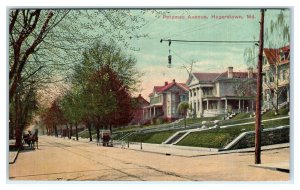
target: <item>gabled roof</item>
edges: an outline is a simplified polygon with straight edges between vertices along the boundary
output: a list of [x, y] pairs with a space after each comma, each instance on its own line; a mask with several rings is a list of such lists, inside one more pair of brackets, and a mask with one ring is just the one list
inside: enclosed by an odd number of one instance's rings
[[[248, 72], [233, 72], [233, 78], [248, 78]], [[224, 79], [228, 79], [228, 73], [227, 71], [222, 73], [215, 79], [217, 80]], [[257, 77], [257, 73], [253, 73], [253, 78], [256, 78]]]
[[164, 93], [162, 92], [166, 91], [172, 87], [176, 85], [177, 86], [182, 89], [186, 91], [188, 91], [189, 87], [188, 89], [188, 85], [187, 87], [186, 84], [182, 83], [173, 82], [171, 83], [166, 84], [168, 85], [160, 86], [154, 86], [153, 92], [149, 94], [149, 97], [154, 95], [154, 93]]
[[[289, 62], [290, 56], [290, 47], [289, 45], [281, 48], [275, 49], [264, 48], [264, 52], [265, 56], [270, 64], [284, 64]], [[284, 53], [285, 57], [284, 61], [283, 59], [282, 61], [280, 55], [282, 51], [283, 54]]]
[[[199, 81], [203, 82], [207, 82], [211, 83], [217, 81], [217, 80], [228, 79], [228, 71], [226, 71], [222, 73], [193, 73], [193, 76]], [[233, 78], [237, 79], [238, 78], [248, 78], [248, 72], [233, 72]], [[255, 78], [257, 77], [257, 73], [253, 73], [253, 78]]]
[[215, 80], [220, 74], [221, 73], [193, 73], [193, 74], [197, 80], [205, 82], [211, 82]]
[[150, 104], [147, 100], [142, 97], [140, 93], [138, 97], [134, 97], [133, 99], [136, 103], [141, 104]]

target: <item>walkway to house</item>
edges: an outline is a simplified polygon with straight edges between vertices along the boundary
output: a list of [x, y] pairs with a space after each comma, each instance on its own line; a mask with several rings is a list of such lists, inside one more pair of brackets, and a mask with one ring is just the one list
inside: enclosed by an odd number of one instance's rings
[[[252, 152], [209, 155], [203, 156], [193, 156], [189, 157], [152, 153], [146, 150], [147, 145], [143, 144], [143, 151], [139, 151], [131, 149], [126, 149], [118, 147], [107, 147], [97, 146], [93, 143], [79, 142], [72, 140], [47, 136], [41, 136], [39, 140], [39, 149], [37, 150], [20, 152], [17, 161], [13, 164], [9, 164], [9, 174], [10, 180], [92, 180], [107, 181], [107, 180], [118, 181], [218, 181], [224, 180], [231, 181], [282, 181], [289, 180], [289, 173], [268, 169], [253, 167], [254, 157]], [[281, 148], [262, 152], [262, 163], [267, 164], [289, 163], [289, 148]], [[177, 153], [184, 151], [178, 149]]]

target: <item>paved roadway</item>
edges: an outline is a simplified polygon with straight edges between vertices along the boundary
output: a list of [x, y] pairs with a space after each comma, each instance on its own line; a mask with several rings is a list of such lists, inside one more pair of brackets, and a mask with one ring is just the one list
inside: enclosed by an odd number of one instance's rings
[[[24, 151], [20, 153], [15, 163], [9, 165], [9, 175], [10, 180], [86, 180], [109, 181], [225, 181], [284, 181], [289, 180], [289, 173], [255, 167], [253, 167], [254, 158], [253, 153], [236, 153], [213, 155], [206, 155], [189, 157], [168, 155], [118, 148], [97, 146], [93, 143], [79, 142], [67, 139], [45, 136], [39, 138], [39, 150]], [[262, 152], [262, 161], [269, 164], [286, 163], [289, 161], [289, 148], [280, 148], [282, 149], [267, 150]]]

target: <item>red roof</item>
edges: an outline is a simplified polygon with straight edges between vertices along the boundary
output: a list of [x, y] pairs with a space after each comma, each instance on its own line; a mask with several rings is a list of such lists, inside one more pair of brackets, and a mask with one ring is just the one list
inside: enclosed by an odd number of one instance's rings
[[[270, 65], [271, 64], [276, 64], [274, 63], [282, 64], [289, 63], [290, 53], [290, 47], [289, 45], [278, 49], [272, 49], [264, 48], [264, 53]], [[285, 57], [285, 59], [281, 60], [280, 57], [281, 59], [280, 54], [283, 53], [284, 53]]]
[[150, 92], [149, 97], [153, 95], [154, 93], [154, 92], [159, 93], [161, 93], [167, 90], [173, 86], [176, 85], [184, 90], [188, 91], [187, 90], [189, 89], [188, 86], [187, 86], [183, 83], [171, 82], [173, 83], [168, 83], [167, 85], [161, 86], [154, 86], [153, 92], [151, 94]]

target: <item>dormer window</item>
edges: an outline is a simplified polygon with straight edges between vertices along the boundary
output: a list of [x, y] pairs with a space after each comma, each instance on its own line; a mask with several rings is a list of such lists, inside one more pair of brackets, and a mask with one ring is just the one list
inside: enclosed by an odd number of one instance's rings
[[283, 61], [285, 60], [285, 54], [281, 49], [280, 51], [280, 60]]

